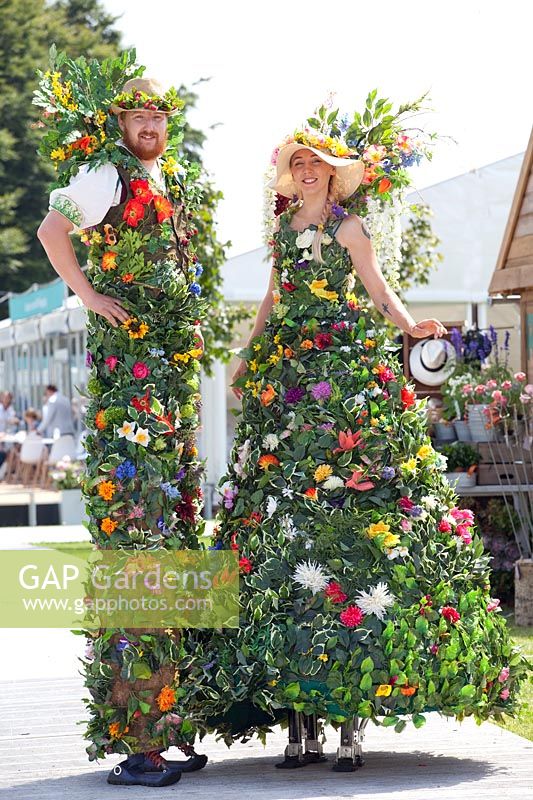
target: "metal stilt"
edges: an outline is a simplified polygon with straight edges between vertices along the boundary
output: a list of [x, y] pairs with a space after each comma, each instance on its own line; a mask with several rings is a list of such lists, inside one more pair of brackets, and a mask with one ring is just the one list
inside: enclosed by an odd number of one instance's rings
[[289, 735], [289, 742], [285, 750], [284, 757], [284, 761], [276, 764], [276, 768], [283, 769], [292, 769], [304, 766], [306, 763], [303, 756], [303, 748], [302, 743], [304, 730], [303, 725], [303, 715], [299, 712], [291, 710], [288, 712], [289, 727], [288, 731]]

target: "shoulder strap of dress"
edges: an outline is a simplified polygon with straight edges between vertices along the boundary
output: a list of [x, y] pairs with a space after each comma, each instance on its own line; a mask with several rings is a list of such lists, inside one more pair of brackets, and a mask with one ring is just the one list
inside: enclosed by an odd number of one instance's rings
[[342, 217], [335, 219], [335, 220], [329, 227], [331, 232], [333, 236], [337, 236], [336, 235], [341, 225], [345, 218], [346, 217]]

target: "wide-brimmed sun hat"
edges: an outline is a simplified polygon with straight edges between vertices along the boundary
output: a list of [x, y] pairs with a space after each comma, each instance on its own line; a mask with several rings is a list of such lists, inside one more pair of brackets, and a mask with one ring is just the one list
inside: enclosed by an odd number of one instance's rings
[[[330, 137], [324, 139], [323, 143], [316, 137], [299, 136], [299, 141], [294, 140], [281, 145], [275, 156], [276, 175], [267, 185], [281, 195], [292, 199], [298, 192], [292, 176], [290, 165], [291, 159], [295, 152], [303, 149], [310, 150], [328, 164], [336, 168], [338, 200], [342, 201], [351, 196], [361, 183], [364, 173], [364, 165], [362, 161], [352, 157], [353, 151], [349, 150], [340, 140], [335, 140]], [[346, 155], [335, 155], [334, 151], [341, 152], [345, 151]]]
[[429, 386], [437, 386], [442, 384], [449, 376], [456, 363], [456, 352], [454, 346], [448, 341], [444, 339], [426, 339], [415, 344], [409, 355], [409, 363], [411, 375], [419, 382]]
[[117, 115], [126, 111], [137, 110], [144, 110], [155, 111], [172, 116], [180, 112], [184, 105], [184, 101], [179, 97], [175, 88], [165, 89], [158, 81], [152, 78], [133, 78], [126, 82], [121, 93], [115, 97], [110, 106], [111, 112]]

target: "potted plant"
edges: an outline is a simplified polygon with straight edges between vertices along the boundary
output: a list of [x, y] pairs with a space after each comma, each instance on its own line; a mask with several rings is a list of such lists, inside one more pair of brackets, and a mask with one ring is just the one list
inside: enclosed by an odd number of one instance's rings
[[85, 514], [85, 508], [82, 497], [80, 481], [85, 469], [84, 463], [77, 461], [72, 461], [69, 456], [65, 456], [61, 461], [57, 462], [51, 474], [55, 488], [61, 490], [60, 516], [61, 524], [81, 524], [83, 520], [87, 518]]
[[468, 443], [456, 442], [452, 444], [444, 446], [441, 450], [442, 454], [446, 456], [447, 460], [447, 469], [445, 476], [449, 483], [456, 489], [466, 489], [476, 485], [476, 472], [479, 461], [479, 455], [477, 449]]

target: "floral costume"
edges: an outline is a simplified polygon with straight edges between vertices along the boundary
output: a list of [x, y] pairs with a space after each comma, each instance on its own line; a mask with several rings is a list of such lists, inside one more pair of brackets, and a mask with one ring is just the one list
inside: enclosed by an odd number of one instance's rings
[[242, 415], [223, 488], [223, 506], [212, 547], [239, 550], [241, 578], [241, 626], [208, 639], [197, 636], [190, 677], [194, 679], [193, 700], [204, 715], [204, 726], [224, 732], [228, 742], [239, 733], [256, 731], [294, 711], [336, 723], [352, 717], [371, 718], [401, 730], [409, 714], [417, 727], [424, 723], [424, 709], [457, 716], [473, 715], [480, 720], [512, 708], [518, 681], [524, 671], [522, 657], [509, 641], [504, 620], [489, 592], [488, 562], [469, 510], [460, 510], [453, 492], [441, 474], [445, 465], [427, 437], [424, 406], [407, 385], [384, 332], [376, 330], [369, 315], [363, 287], [356, 276], [348, 253], [335, 238], [342, 218], [327, 223], [322, 243], [323, 265], [311, 260], [312, 227], [300, 233], [290, 228], [291, 212], [284, 212], [272, 244], [275, 273], [274, 306], [264, 332], [244, 352], [249, 371], [239, 382], [244, 390]]

